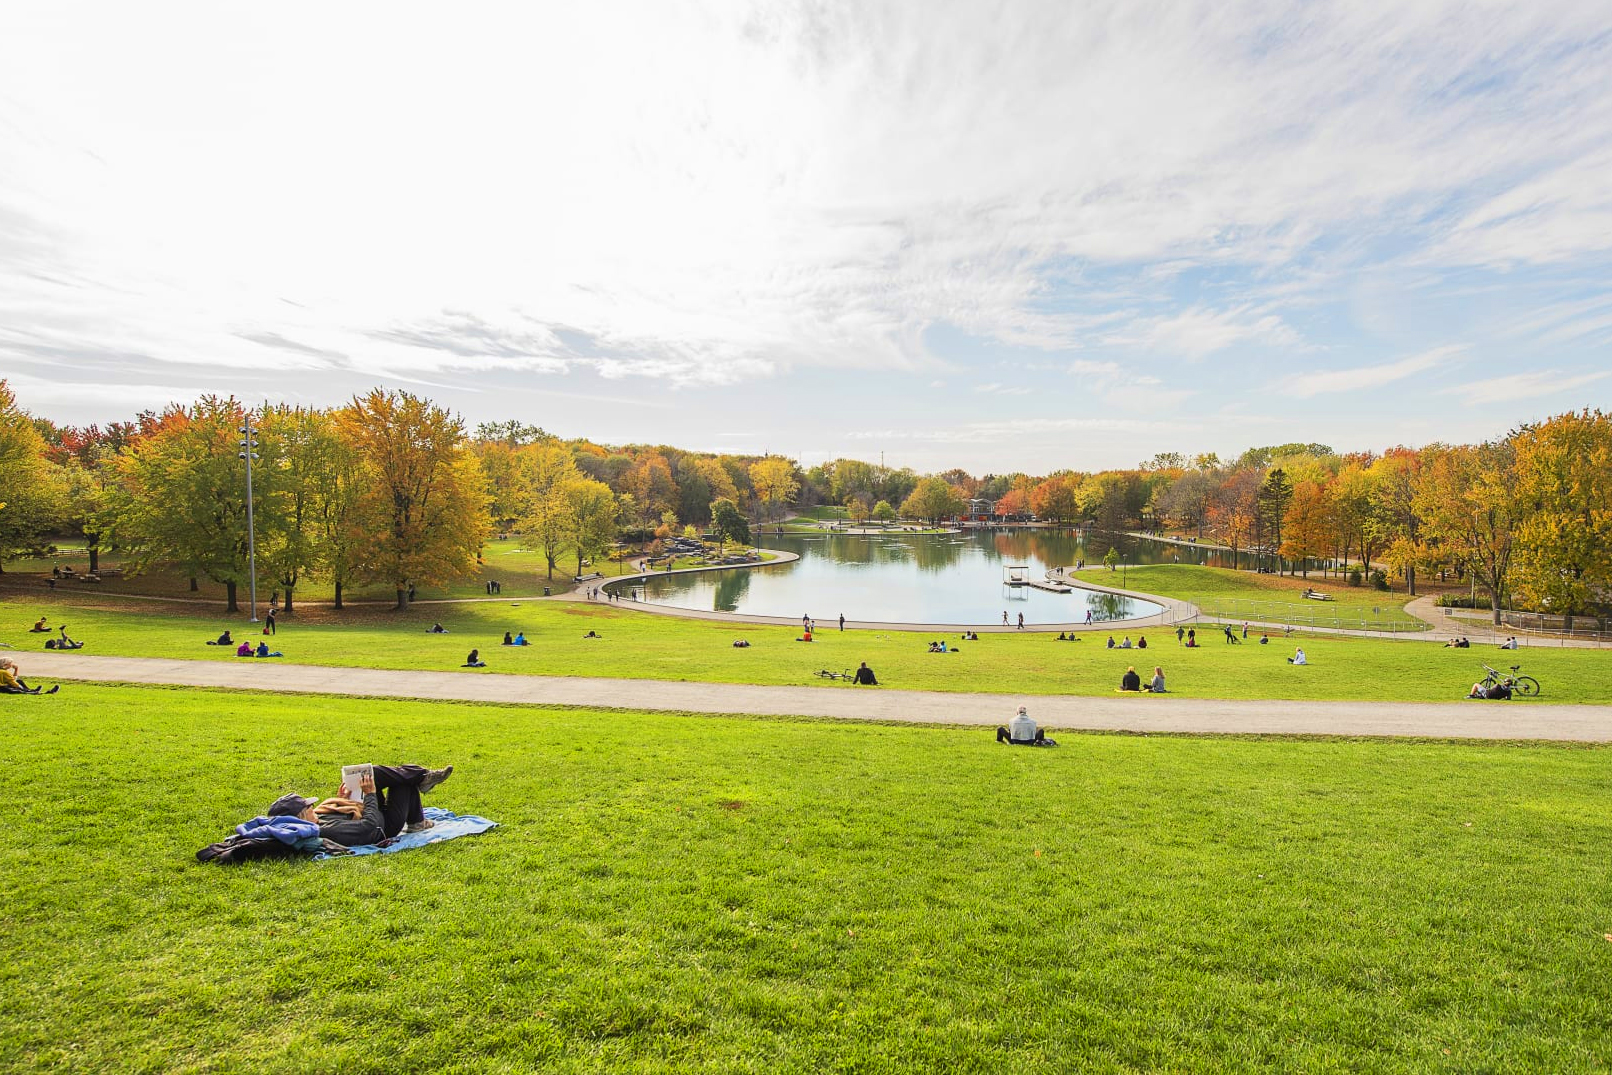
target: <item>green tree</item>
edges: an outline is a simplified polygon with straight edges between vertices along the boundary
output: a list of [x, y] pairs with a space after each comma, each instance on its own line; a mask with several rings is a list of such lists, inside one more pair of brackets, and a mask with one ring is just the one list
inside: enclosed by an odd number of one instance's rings
[[399, 610], [406, 608], [408, 587], [416, 582], [439, 583], [475, 573], [475, 557], [488, 535], [485, 486], [478, 462], [466, 446], [460, 419], [410, 393], [373, 390], [342, 409], [337, 416], [342, 435], [370, 467], [374, 483], [358, 505], [367, 542], [358, 567], [362, 577], [393, 585]]
[[541, 551], [545, 559], [548, 579], [552, 580], [559, 555], [572, 533], [571, 508], [565, 493], [567, 484], [582, 478], [570, 451], [559, 445], [542, 445], [522, 451], [517, 473], [524, 513], [516, 525], [517, 532]]
[[1266, 539], [1265, 547], [1276, 550], [1278, 558], [1277, 567], [1280, 574], [1283, 523], [1294, 492], [1294, 486], [1283, 469], [1279, 467], [1270, 471], [1260, 485], [1257, 496], [1256, 532]]
[[872, 512], [874, 518], [883, 523], [888, 523], [894, 520], [897, 514], [894, 507], [886, 500], [880, 500], [874, 506]]
[[750, 544], [751, 536], [748, 522], [731, 500], [719, 499], [711, 504], [712, 526], [719, 540], [719, 551], [725, 548], [725, 542], [731, 539], [743, 544]]
[[903, 516], [929, 521], [933, 525], [938, 525], [941, 519], [958, 514], [965, 506], [947, 482], [938, 477], [929, 477], [921, 480], [902, 505], [900, 512]]
[[566, 517], [570, 532], [570, 540], [577, 558], [577, 574], [582, 575], [585, 561], [599, 557], [608, 551], [615, 539], [619, 506], [615, 496], [606, 484], [581, 477], [567, 480], [561, 487], [560, 494], [566, 506]]
[[[245, 414], [236, 400], [204, 395], [192, 408], [171, 408], [155, 421], [152, 430], [116, 460], [117, 481], [107, 490], [106, 529], [124, 552], [128, 573], [139, 574], [159, 562], [172, 562], [193, 579], [199, 575], [225, 586], [227, 612], [238, 612], [238, 587], [249, 575], [245, 467], [241, 460], [238, 429]], [[259, 541], [273, 547], [283, 524], [279, 508], [275, 447], [262, 446], [260, 453], [269, 466], [254, 469], [255, 487], [255, 531]]]

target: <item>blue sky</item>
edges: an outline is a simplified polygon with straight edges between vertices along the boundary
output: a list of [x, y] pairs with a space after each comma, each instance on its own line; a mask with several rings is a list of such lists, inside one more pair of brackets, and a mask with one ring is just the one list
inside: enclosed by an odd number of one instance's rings
[[1612, 31], [1603, 2], [1129, 3], [918, 4], [362, 5], [10, 7], [0, 14], [0, 370], [30, 409], [65, 422], [104, 421], [208, 391], [329, 405], [377, 383], [426, 393], [476, 421], [516, 417], [567, 435], [819, 459], [847, 454], [925, 469], [1038, 472], [1131, 465], [1161, 450], [1235, 452], [1251, 444], [1318, 439], [1345, 450], [1483, 438], [1555, 412], [1612, 402]]

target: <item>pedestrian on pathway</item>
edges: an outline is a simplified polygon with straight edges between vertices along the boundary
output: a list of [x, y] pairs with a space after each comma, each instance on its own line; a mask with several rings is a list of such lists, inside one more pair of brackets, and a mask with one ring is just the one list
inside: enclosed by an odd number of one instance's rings
[[1093, 621], [1093, 613], [1091, 609], [1087, 609], [1085, 617], [1085, 624], [1089, 626]]
[[1248, 636], [1249, 625], [1247, 621], [1245, 621], [1242, 626], [1242, 637], [1245, 641]]
[[843, 632], [846, 620], [844, 615], [842, 612], [838, 618], [839, 631]]
[[1025, 620], [1022, 612], [1018, 614], [1017, 621], [1017, 630], [1023, 630], [1025, 626]]
[[1009, 615], [1008, 611], [1004, 610], [1002, 618], [1002, 624], [1005, 626], [1009, 625]]

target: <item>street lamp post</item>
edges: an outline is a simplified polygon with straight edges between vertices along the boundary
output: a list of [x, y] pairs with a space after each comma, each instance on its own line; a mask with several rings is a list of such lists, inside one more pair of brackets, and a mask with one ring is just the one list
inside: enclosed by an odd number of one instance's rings
[[255, 530], [253, 512], [253, 496], [252, 463], [258, 456], [254, 449], [259, 446], [252, 425], [251, 414], [248, 410], [245, 415], [243, 425], [237, 429], [243, 440], [238, 442], [241, 450], [237, 456], [246, 463], [247, 516], [248, 528], [249, 562], [250, 622], [258, 622], [256, 606]]

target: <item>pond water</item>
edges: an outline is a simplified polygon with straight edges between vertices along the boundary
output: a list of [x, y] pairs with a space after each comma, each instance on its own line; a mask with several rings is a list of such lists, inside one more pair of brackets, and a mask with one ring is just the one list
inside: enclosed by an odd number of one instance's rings
[[1003, 611], [1036, 625], [1083, 622], [1089, 608], [1095, 621], [1150, 616], [1162, 610], [1157, 604], [1082, 590], [1061, 594], [1002, 584], [1005, 565], [1028, 565], [1027, 577], [1040, 580], [1048, 569], [1100, 561], [1113, 543], [1130, 563], [1215, 563], [1215, 553], [1144, 540], [1065, 530], [1015, 529], [965, 532], [957, 535], [756, 535], [761, 547], [797, 553], [802, 559], [788, 565], [655, 577], [645, 584], [643, 600], [682, 608], [795, 618], [809, 613], [825, 627], [842, 612], [848, 619], [967, 625], [1001, 625]]

